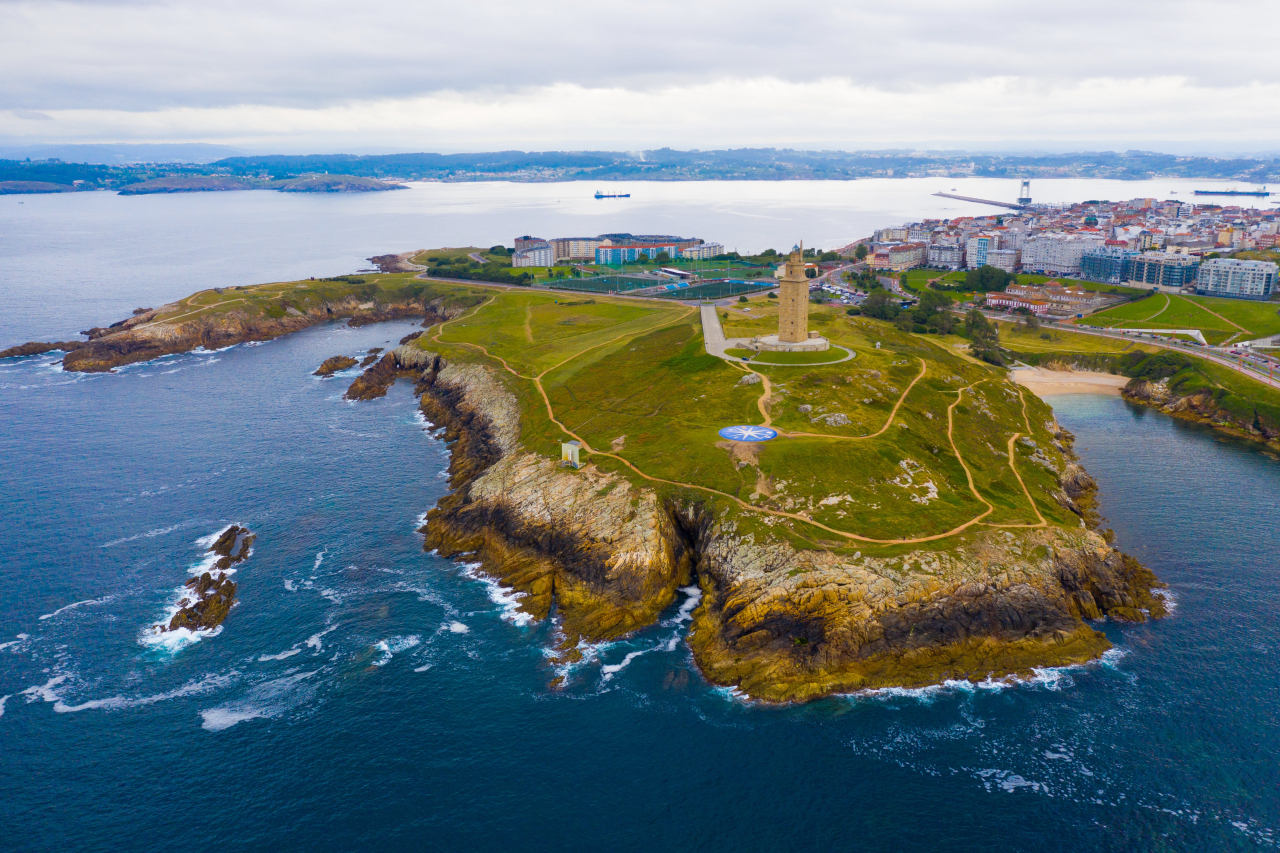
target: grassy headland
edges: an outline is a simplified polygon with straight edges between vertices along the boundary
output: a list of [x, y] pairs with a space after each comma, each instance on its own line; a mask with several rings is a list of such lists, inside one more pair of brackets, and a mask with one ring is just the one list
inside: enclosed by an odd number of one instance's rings
[[[525, 596], [523, 607], [541, 619], [555, 614], [566, 636], [559, 661], [571, 665], [578, 636], [609, 638], [650, 623], [675, 600], [677, 587], [697, 582], [704, 594], [690, 642], [706, 676], [770, 700], [801, 700], [844, 690], [994, 677], [1093, 659], [1110, 644], [1085, 618], [1141, 619], [1163, 613], [1153, 576], [1090, 529], [1090, 488], [1048, 406], [942, 336], [917, 334], [831, 306], [812, 306], [811, 326], [856, 357], [840, 364], [744, 365], [707, 354], [696, 308], [667, 302], [433, 281], [411, 273], [386, 273], [205, 291], [101, 330], [65, 358], [69, 369], [98, 370], [171, 352], [273, 337], [335, 318], [362, 324], [397, 317], [425, 317], [431, 329], [383, 356], [356, 383], [389, 385], [398, 375], [414, 379], [432, 422], [444, 424], [453, 447], [452, 492], [429, 515], [426, 544], [445, 555], [470, 555]], [[729, 310], [728, 335], [771, 326], [772, 300], [757, 299]], [[717, 431], [738, 424], [771, 426], [780, 436], [761, 445], [724, 441]], [[582, 443], [582, 470], [560, 467], [560, 443], [574, 438]], [[477, 251], [453, 249], [422, 255], [433, 272]]]

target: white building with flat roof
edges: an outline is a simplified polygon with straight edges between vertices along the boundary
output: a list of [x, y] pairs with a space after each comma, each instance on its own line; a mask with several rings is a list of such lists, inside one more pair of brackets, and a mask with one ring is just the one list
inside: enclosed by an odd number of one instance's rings
[[512, 257], [512, 267], [550, 267], [554, 265], [555, 260], [552, 247], [547, 241], [526, 244], [526, 248], [516, 250]]
[[1196, 282], [1196, 293], [1204, 295], [1264, 300], [1269, 298], [1275, 287], [1278, 267], [1274, 262], [1217, 258], [1206, 260], [1201, 264]]
[[1100, 235], [1083, 235], [1064, 233], [1045, 233], [1028, 238], [1022, 248], [1021, 263], [1023, 271], [1054, 275], [1079, 275], [1082, 256], [1086, 251], [1104, 246], [1106, 240]]
[[686, 248], [680, 250], [680, 257], [687, 259], [698, 260], [705, 260], [726, 253], [722, 244], [712, 242]]

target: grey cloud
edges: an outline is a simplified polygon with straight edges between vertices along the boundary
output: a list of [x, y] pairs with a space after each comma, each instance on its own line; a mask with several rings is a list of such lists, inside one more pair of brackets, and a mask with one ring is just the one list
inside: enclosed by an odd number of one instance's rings
[[795, 82], [835, 77], [894, 92], [995, 76], [1017, 77], [1029, 86], [1100, 77], [1124, 79], [1183, 75], [1204, 86], [1229, 86], [1277, 80], [1277, 70], [1263, 51], [1243, 49], [1240, 29], [1205, 25], [1209, 22], [1266, 18], [1276, 3], [1190, 0], [1171, 2], [946, 2], [932, 0], [856, 5], [828, 0], [788, 4], [758, 0], [695, 2], [566, 2], [531, 4], [522, 0], [322, 2], [225, 0], [221, 2], [0, 2], [0, 108], [42, 110], [78, 108], [132, 110], [253, 104], [310, 108], [380, 98], [399, 98], [450, 90], [477, 95], [559, 83], [647, 90], [726, 78], [770, 76]]

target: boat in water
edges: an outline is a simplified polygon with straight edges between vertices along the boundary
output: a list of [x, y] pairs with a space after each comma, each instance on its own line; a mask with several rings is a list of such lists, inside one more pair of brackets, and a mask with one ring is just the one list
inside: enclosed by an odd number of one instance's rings
[[597, 190], [594, 196], [596, 199], [613, 198], [629, 198], [631, 194], [627, 193], [622, 194], [606, 193]]
[[1194, 194], [1200, 196], [1238, 196], [1267, 197], [1271, 195], [1264, 186], [1261, 190], [1238, 190], [1234, 189], [1226, 190], [1193, 190]]

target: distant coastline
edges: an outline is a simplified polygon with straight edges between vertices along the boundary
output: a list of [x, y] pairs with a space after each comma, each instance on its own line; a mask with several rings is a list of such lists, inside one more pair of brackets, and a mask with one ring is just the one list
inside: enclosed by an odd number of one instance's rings
[[1280, 160], [1259, 158], [1185, 157], [1142, 151], [999, 155], [951, 151], [799, 151], [788, 149], [741, 149], [714, 151], [659, 150], [639, 152], [496, 152], [459, 154], [413, 153], [382, 155], [301, 155], [235, 156], [201, 164], [186, 163], [96, 164], [58, 160], [0, 160], [0, 195], [112, 189], [126, 193], [216, 191], [263, 188], [300, 192], [359, 192], [393, 188], [401, 181], [475, 182], [755, 181], [852, 180], [871, 178], [938, 178], [943, 180], [974, 177], [1018, 179], [1081, 178], [1123, 180], [1166, 178], [1216, 180], [1232, 183], [1221, 189], [1249, 190], [1268, 183], [1280, 183]]

